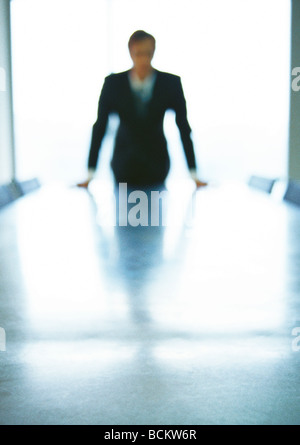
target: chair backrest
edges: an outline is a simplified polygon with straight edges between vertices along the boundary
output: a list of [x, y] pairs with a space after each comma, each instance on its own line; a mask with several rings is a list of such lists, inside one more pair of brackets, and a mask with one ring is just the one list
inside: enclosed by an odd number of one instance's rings
[[300, 182], [294, 181], [289, 181], [286, 192], [283, 199], [284, 199], [284, 201], [295, 204], [299, 206], [300, 206]]
[[11, 201], [13, 201], [17, 199], [22, 196], [22, 192], [18, 184], [14, 181], [13, 181], [8, 184], [7, 183], [7, 188], [9, 191], [11, 197]]
[[22, 195], [26, 195], [27, 194], [35, 191], [39, 189], [40, 187], [40, 183], [38, 179], [37, 178], [33, 178], [33, 179], [22, 181], [15, 181], [16, 186], [19, 188]]
[[276, 179], [272, 178], [268, 178], [254, 175], [250, 177], [248, 184], [249, 186], [260, 190], [270, 194], [276, 181]]
[[20, 197], [21, 197], [40, 188], [40, 183], [36, 178], [24, 181], [11, 181], [10, 183], [0, 186], [0, 209], [14, 201]]
[[7, 186], [8, 185], [1, 185], [0, 188], [0, 208], [2, 208], [8, 204], [13, 200], [10, 192]]
[[14, 182], [10, 182], [10, 183], [0, 186], [0, 208], [1, 208], [9, 204], [14, 201], [22, 195], [21, 191], [18, 186]]

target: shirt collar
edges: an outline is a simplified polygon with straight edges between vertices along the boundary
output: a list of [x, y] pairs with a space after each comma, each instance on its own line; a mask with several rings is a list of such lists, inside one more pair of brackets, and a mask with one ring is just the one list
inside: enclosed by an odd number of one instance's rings
[[137, 89], [141, 88], [150, 87], [153, 85], [156, 75], [154, 68], [151, 73], [146, 78], [142, 80], [138, 78], [138, 77], [134, 72], [130, 71], [129, 73], [129, 77], [131, 85]]

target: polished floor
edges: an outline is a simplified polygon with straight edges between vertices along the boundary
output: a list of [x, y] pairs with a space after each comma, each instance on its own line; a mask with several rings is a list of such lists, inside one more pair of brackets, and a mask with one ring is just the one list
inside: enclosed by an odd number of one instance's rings
[[[115, 221], [114, 190], [110, 184], [94, 181], [90, 193], [60, 184], [51, 184], [7, 207], [0, 214], [0, 328], [0, 373], [0, 425], [63, 424], [137, 425], [300, 424], [300, 350], [296, 329], [300, 324], [300, 208], [239, 184], [212, 185], [196, 192], [188, 180], [169, 184], [162, 210], [166, 220], [158, 226], [151, 223], [152, 206], [147, 213], [143, 199], [126, 204], [132, 209], [130, 223], [121, 225]], [[136, 220], [146, 223], [148, 217], [148, 225], [135, 227]]]

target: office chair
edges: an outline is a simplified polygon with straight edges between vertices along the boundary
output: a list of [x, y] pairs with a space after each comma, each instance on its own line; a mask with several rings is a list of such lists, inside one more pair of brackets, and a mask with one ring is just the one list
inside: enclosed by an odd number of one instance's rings
[[289, 181], [286, 192], [283, 198], [284, 201], [300, 206], [300, 182], [296, 181]]
[[272, 178], [268, 178], [255, 175], [252, 175], [249, 180], [248, 185], [253, 188], [258, 189], [267, 193], [270, 194], [276, 181], [276, 179]]

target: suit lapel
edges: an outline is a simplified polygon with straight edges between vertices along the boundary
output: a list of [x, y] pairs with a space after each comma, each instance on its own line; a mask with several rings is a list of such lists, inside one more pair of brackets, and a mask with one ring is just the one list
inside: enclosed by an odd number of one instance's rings
[[151, 100], [150, 98], [149, 104], [152, 104], [150, 103], [155, 102], [158, 92], [160, 83], [160, 74], [158, 70], [154, 70], [156, 75], [156, 77], [153, 88], [152, 95]]
[[161, 86], [161, 76], [159, 71], [155, 69], [156, 73], [156, 78], [151, 99], [150, 99], [148, 107], [148, 114], [149, 116], [153, 114], [157, 108], [158, 105], [161, 104], [161, 100], [163, 95], [163, 92]]
[[132, 93], [129, 81], [129, 70], [125, 71], [123, 77], [122, 75], [122, 80], [120, 92], [121, 102], [121, 106], [126, 109], [126, 114], [132, 115], [135, 114], [135, 108], [134, 97]]

